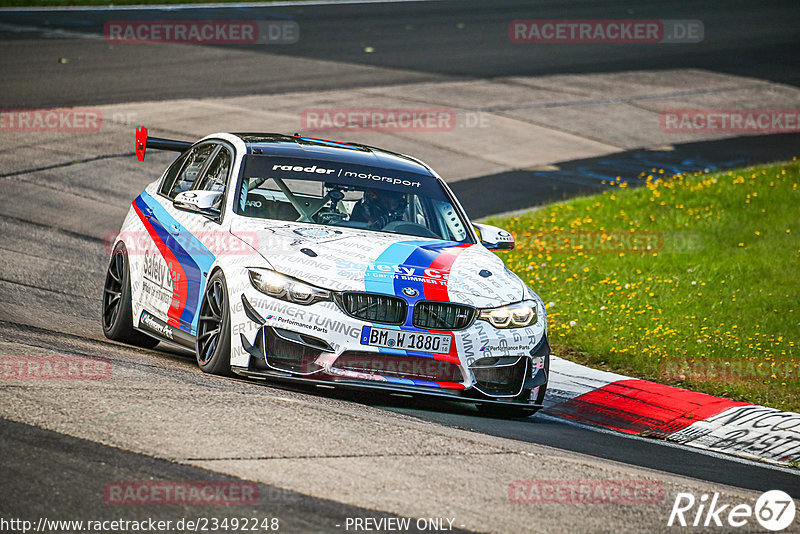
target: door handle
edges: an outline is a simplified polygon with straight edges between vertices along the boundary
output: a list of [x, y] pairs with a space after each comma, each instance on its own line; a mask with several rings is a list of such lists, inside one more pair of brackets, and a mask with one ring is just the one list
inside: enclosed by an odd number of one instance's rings
[[178, 225], [172, 224], [171, 224], [169, 228], [171, 234], [175, 235], [179, 235], [180, 233], [180, 228]]

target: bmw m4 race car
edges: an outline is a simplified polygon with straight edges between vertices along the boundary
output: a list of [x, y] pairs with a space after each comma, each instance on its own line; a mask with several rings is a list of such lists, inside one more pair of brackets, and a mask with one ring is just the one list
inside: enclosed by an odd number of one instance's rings
[[137, 156], [143, 161], [147, 148], [181, 152], [175, 161], [135, 199], [113, 244], [102, 303], [104, 333], [110, 339], [152, 348], [159, 342], [190, 348], [203, 372], [292, 381], [337, 388], [378, 389], [401, 394], [431, 396], [471, 402], [492, 413], [527, 416], [541, 408], [548, 380], [550, 351], [543, 301], [490, 251], [514, 248], [513, 235], [498, 228], [471, 222], [447, 185], [430, 167], [415, 158], [364, 145], [277, 134], [213, 134], [193, 143], [153, 138], [143, 128], [137, 129]]

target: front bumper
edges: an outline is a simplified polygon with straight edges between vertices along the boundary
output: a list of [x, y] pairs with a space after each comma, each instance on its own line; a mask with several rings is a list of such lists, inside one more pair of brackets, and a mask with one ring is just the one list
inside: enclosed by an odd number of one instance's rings
[[321, 388], [376, 393], [409, 398], [422, 397], [475, 404], [498, 405], [511, 405], [533, 411], [543, 408], [543, 404], [532, 401], [528, 402], [511, 401], [506, 399], [497, 399], [471, 394], [469, 390], [451, 390], [409, 386], [365, 380], [357, 380], [337, 379], [333, 380], [321, 379], [316, 379], [271, 371], [261, 371], [238, 367], [232, 367], [233, 372], [241, 376], [253, 379], [269, 380], [271, 382], [283, 382], [289, 385], [302, 385], [313, 386]]

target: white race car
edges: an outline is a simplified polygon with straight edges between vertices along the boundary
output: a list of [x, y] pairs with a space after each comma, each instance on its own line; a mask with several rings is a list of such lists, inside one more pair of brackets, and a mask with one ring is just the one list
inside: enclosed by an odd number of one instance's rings
[[135, 199], [112, 248], [103, 299], [103, 331], [109, 339], [150, 347], [162, 342], [192, 349], [203, 372], [302, 382], [340, 388], [376, 389], [472, 402], [493, 413], [529, 415], [541, 407], [548, 379], [550, 354], [543, 301], [490, 251], [514, 248], [512, 234], [491, 226], [471, 223], [446, 183], [431, 168], [415, 158], [363, 145], [276, 134], [213, 134], [193, 143], [153, 138], [142, 127], [137, 132], [137, 156], [143, 161], [146, 147], [178, 151], [181, 155]]

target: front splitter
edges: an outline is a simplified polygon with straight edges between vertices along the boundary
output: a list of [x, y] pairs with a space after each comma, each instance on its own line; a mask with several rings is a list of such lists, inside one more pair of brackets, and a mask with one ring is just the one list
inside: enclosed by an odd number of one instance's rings
[[432, 388], [409, 386], [399, 384], [385, 385], [369, 381], [360, 381], [343, 379], [329, 380], [321, 380], [304, 377], [293, 376], [288, 373], [255, 370], [239, 367], [232, 367], [231, 370], [237, 374], [244, 377], [296, 385], [316, 386], [331, 389], [336, 389], [352, 391], [359, 391], [379, 393], [383, 395], [395, 395], [415, 397], [434, 398], [450, 401], [478, 404], [504, 406], [518, 410], [528, 410], [532, 413], [543, 408], [543, 404], [511, 402], [497, 399], [479, 398], [463, 395], [470, 390], [446, 391], [437, 391]]

